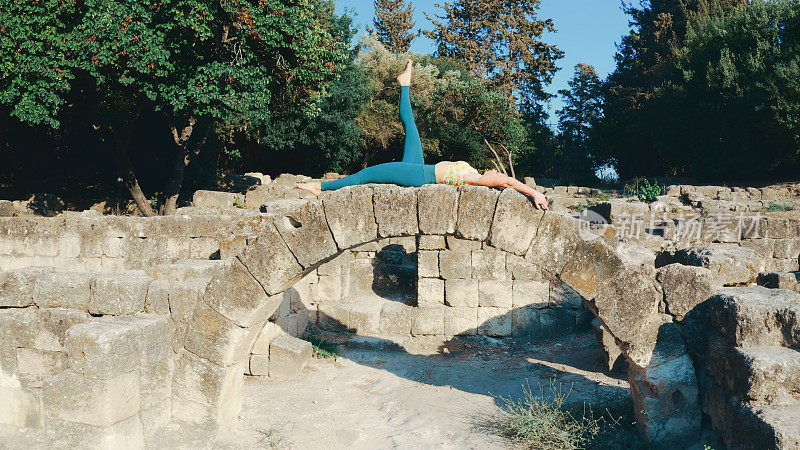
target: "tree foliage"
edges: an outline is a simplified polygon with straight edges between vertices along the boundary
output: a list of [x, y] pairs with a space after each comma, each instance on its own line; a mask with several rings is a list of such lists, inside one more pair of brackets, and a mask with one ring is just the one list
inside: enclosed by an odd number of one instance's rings
[[559, 172], [564, 180], [588, 179], [591, 174], [593, 167], [590, 140], [594, 126], [602, 119], [602, 82], [592, 66], [581, 63], [575, 66], [573, 78], [568, 83], [570, 88], [558, 91], [564, 100], [564, 107], [557, 112], [559, 116], [559, 144], [561, 148], [561, 156], [559, 160]]
[[379, 41], [390, 51], [394, 53], [404, 53], [408, 51], [411, 43], [417, 35], [413, 30], [415, 23], [412, 17], [413, 13], [413, 3], [409, 2], [406, 6], [405, 0], [374, 0], [375, 16], [373, 20], [374, 30], [367, 27], [367, 32], [376, 34]]
[[545, 31], [556, 31], [552, 19], [541, 19], [537, 16], [541, 0], [456, 0], [438, 6], [444, 8], [444, 16], [426, 16], [433, 23], [433, 30], [423, 32], [426, 36], [434, 40], [437, 46], [436, 55], [455, 59], [464, 62], [473, 75], [487, 79], [495, 90], [502, 92], [510, 99], [516, 98], [520, 103], [535, 103], [549, 97], [543, 87], [552, 81], [553, 74], [558, 70], [554, 63], [564, 55], [558, 48], [541, 40]]
[[173, 172], [166, 189], [167, 213], [175, 207], [185, 167], [196, 150], [189, 147], [194, 127], [224, 122], [246, 127], [270, 122], [275, 115], [292, 108], [312, 112], [323, 95], [322, 88], [339, 73], [340, 63], [346, 59], [345, 44], [330, 34], [307, 0], [232, 0], [219, 2], [203, 0], [85, 1], [53, 0], [26, 2], [4, 0], [0, 20], [0, 102], [10, 105], [10, 113], [26, 123], [60, 126], [60, 115], [69, 115], [71, 105], [66, 103], [69, 91], [79, 85], [96, 107], [90, 126], [106, 134], [118, 154], [117, 161], [141, 210], [150, 214], [127, 155], [133, 124], [141, 112], [159, 114], [167, 125], [163, 131], [174, 136]]
[[[676, 13], [671, 3], [655, 2], [633, 15], [637, 28], [619, 49], [617, 69], [607, 81], [604, 124], [600, 127], [597, 142], [606, 158], [614, 161], [621, 176], [646, 175], [689, 176], [705, 180], [762, 179], [790, 173], [798, 168], [798, 110], [800, 103], [797, 80], [800, 52], [797, 2], [786, 0], [742, 2], [717, 0], [688, 2]], [[654, 17], [663, 20], [647, 22]]]

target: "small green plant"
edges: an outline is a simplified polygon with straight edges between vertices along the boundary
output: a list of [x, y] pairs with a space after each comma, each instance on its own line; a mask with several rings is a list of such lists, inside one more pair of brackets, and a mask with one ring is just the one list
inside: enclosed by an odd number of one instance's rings
[[557, 450], [585, 448], [600, 431], [600, 421], [585, 413], [580, 417], [576, 417], [563, 406], [571, 391], [564, 394], [560, 386], [556, 387], [551, 380], [549, 396], [545, 396], [544, 388], [540, 385], [540, 395], [535, 395], [528, 386], [523, 386], [523, 396], [521, 400], [499, 397], [503, 402], [502, 411], [496, 429], [499, 435], [504, 437], [513, 443], [530, 449]]
[[159, 209], [159, 202], [157, 197], [156, 196], [152, 196], [150, 199], [150, 201], [151, 207], [153, 211], [158, 211]]
[[651, 185], [647, 179], [643, 179], [643, 185], [639, 186], [637, 196], [640, 201], [647, 203], [651, 203], [657, 200], [657, 196], [661, 195], [664, 191], [664, 186], [659, 185], [657, 180], [654, 180], [654, 184]]
[[714, 450], [713, 447], [710, 446], [706, 444], [704, 444], [704, 450]]
[[578, 212], [582, 212], [587, 209], [594, 205], [594, 202], [589, 199], [586, 199], [584, 204], [580, 204], [575, 207]]
[[677, 213], [679, 212], [679, 208], [677, 207], [672, 207], [671, 210], [672, 213]]
[[313, 356], [320, 359], [335, 358], [339, 356], [338, 351], [338, 344], [319, 338], [315, 336], [310, 335], [302, 338], [312, 343], [313, 352]]
[[598, 201], [607, 201], [611, 198], [609, 193], [603, 193], [595, 197], [595, 200]]
[[244, 205], [240, 197], [236, 197], [234, 200], [233, 205], [234, 207], [239, 208], [244, 208]]
[[778, 211], [790, 211], [794, 209], [794, 206], [790, 204], [786, 203], [781, 203], [771, 202], [768, 208], [767, 207], [767, 211], [773, 212]]

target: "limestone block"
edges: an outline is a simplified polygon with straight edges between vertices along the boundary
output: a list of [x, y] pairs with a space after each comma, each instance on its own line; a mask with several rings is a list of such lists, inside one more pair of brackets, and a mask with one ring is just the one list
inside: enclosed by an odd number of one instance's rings
[[251, 354], [249, 361], [249, 374], [255, 376], [269, 376], [269, 354]]
[[91, 314], [106, 315], [129, 315], [144, 311], [145, 297], [152, 278], [136, 274], [98, 274], [92, 277], [90, 288], [91, 292], [91, 298], [88, 309]]
[[24, 387], [31, 388], [40, 388], [44, 379], [52, 375], [59, 373], [67, 368], [67, 362], [66, 353], [59, 351], [49, 351], [26, 348], [16, 348], [17, 370], [17, 374]]
[[477, 308], [478, 304], [479, 291], [478, 286], [478, 280], [466, 279], [447, 279], [445, 282], [445, 305], [452, 307], [456, 307]]
[[510, 308], [482, 307], [477, 308], [478, 318], [478, 334], [496, 337], [504, 337], [511, 336], [512, 332], [512, 316]]
[[171, 281], [160, 279], [156, 279], [151, 282], [148, 288], [145, 298], [144, 311], [153, 314], [170, 315], [169, 292], [173, 284]]
[[304, 367], [312, 357], [312, 345], [310, 342], [286, 335], [277, 337], [270, 345], [269, 366], [269, 376], [278, 379], [293, 379], [300, 375]]
[[446, 248], [445, 236], [437, 235], [419, 235], [418, 238], [418, 248], [421, 250], [442, 250]]
[[200, 208], [221, 209], [227, 209], [234, 208], [234, 204], [237, 200], [243, 204], [244, 204], [244, 196], [231, 192], [226, 192], [202, 190], [197, 190], [193, 195], [192, 206]]
[[382, 305], [380, 320], [380, 330], [382, 335], [397, 336], [407, 335], [411, 334], [412, 315], [414, 308], [398, 302], [387, 302]]
[[377, 335], [380, 331], [380, 321], [382, 304], [373, 298], [367, 297], [346, 305], [349, 310], [346, 324], [350, 329], [354, 330], [361, 335]]
[[631, 363], [628, 370], [629, 380], [634, 401], [636, 423], [647, 444], [653, 447], [685, 447], [696, 442], [700, 438], [701, 416], [697, 380], [691, 358], [687, 353], [675, 324], [664, 324], [659, 328], [657, 340], [649, 363], [645, 368]]
[[373, 191], [375, 216], [378, 226], [379, 237], [386, 237], [414, 235], [419, 234], [417, 214], [417, 197], [415, 189], [390, 185], [377, 185]]
[[90, 287], [91, 275], [86, 273], [52, 272], [37, 278], [34, 288], [34, 300], [40, 307], [51, 308], [68, 308], [86, 311], [88, 310], [91, 294]]
[[767, 217], [765, 225], [766, 229], [765, 232], [767, 237], [774, 239], [782, 239], [796, 237], [795, 231], [797, 223], [791, 219], [783, 217]]
[[493, 247], [519, 255], [525, 255], [535, 234], [539, 223], [544, 215], [543, 210], [537, 210], [529, 198], [513, 189], [507, 188], [500, 195], [497, 202], [497, 206], [490, 230], [488, 241]]
[[547, 212], [538, 225], [538, 231], [531, 243], [530, 248], [525, 256], [525, 260], [553, 273], [560, 273], [562, 269], [574, 252], [578, 245], [582, 240], [579, 230], [579, 221], [566, 214], [554, 212]]
[[136, 415], [140, 407], [140, 390], [138, 372], [134, 371], [120, 374], [107, 378], [86, 377], [68, 370], [46, 379], [42, 387], [43, 410], [47, 418], [99, 426], [107, 426]]
[[145, 448], [145, 429], [139, 415], [134, 415], [116, 423], [105, 426], [97, 426], [54, 419], [48, 420], [47, 427], [55, 437], [52, 443], [54, 448], [65, 448], [131, 450]]
[[689, 266], [673, 263], [659, 269], [657, 278], [661, 283], [664, 293], [664, 299], [666, 303], [667, 312], [673, 315], [679, 321], [683, 320], [688, 313], [711, 296], [713, 290], [718, 287], [710, 270], [703, 267]]
[[775, 239], [774, 248], [774, 257], [784, 259], [797, 259], [800, 254], [800, 238], [789, 238], [785, 239]]
[[482, 241], [469, 240], [460, 238], [453, 236], [447, 236], [446, 239], [447, 249], [454, 251], [467, 251], [478, 250], [482, 248]]
[[539, 281], [543, 280], [542, 269], [534, 264], [517, 255], [510, 254], [506, 253], [506, 264], [507, 274], [511, 279], [524, 281], [528, 280], [533, 281]]
[[339, 276], [320, 276], [317, 282], [312, 289], [313, 295], [316, 302], [337, 302], [341, 300], [343, 296], [343, 291], [342, 286], [344, 283], [344, 279]]
[[352, 252], [348, 251], [345, 251], [326, 263], [320, 265], [317, 269], [317, 274], [321, 276], [349, 276], [349, 271], [350, 263], [352, 259]]
[[511, 308], [513, 304], [513, 289], [512, 291], [513, 282], [509, 280], [478, 280], [478, 302], [480, 307], [488, 307]]
[[172, 395], [172, 383], [174, 371], [174, 360], [169, 357], [153, 363], [140, 366], [139, 373], [141, 392], [141, 408], [142, 410], [151, 408], [169, 400]]
[[676, 261], [686, 265], [704, 267], [710, 270], [716, 282], [724, 285], [754, 282], [757, 276], [764, 268], [764, 262], [762, 258], [758, 257], [752, 249], [746, 248], [731, 244], [713, 244], [703, 247], [692, 247], [680, 250], [676, 254]]
[[226, 367], [222, 367], [186, 351], [182, 351], [176, 362], [173, 383], [173, 415], [175, 419], [193, 422], [203, 422], [212, 421], [219, 424], [230, 423], [241, 409], [242, 401], [242, 390], [244, 379], [243, 375], [247, 361], [246, 357], [241, 363]]
[[472, 253], [468, 251], [456, 251], [447, 250], [439, 252], [439, 268], [441, 277], [447, 280], [452, 279], [467, 279], [471, 277], [472, 268], [471, 263]]
[[[61, 351], [64, 349], [66, 331], [71, 327], [76, 324], [82, 323], [90, 319], [89, 315], [82, 311], [68, 309], [54, 308], [39, 308], [35, 314], [35, 321], [28, 322], [25, 326], [32, 337], [32, 341], [29, 346], [40, 350]], [[21, 328], [12, 328], [8, 332], [23, 336], [28, 333], [21, 333]]]
[[230, 366], [245, 361], [255, 340], [262, 328], [259, 323], [248, 328], [241, 327], [220, 314], [205, 303], [199, 303], [195, 311], [194, 316], [187, 329], [184, 345], [187, 350], [220, 366]]
[[12, 217], [14, 214], [14, 210], [12, 202], [8, 200], [0, 200], [0, 217]]
[[276, 338], [284, 333], [283, 329], [273, 322], [267, 322], [259, 334], [251, 350], [251, 353], [261, 355], [269, 355], [269, 344]]
[[537, 337], [541, 335], [540, 318], [540, 310], [532, 307], [522, 307], [516, 308], [511, 311], [512, 336], [517, 337]]
[[581, 241], [572, 246], [571, 257], [560, 271], [560, 279], [586, 299], [591, 299], [595, 298], [602, 285], [615, 274], [624, 268], [624, 263], [614, 249], [603, 241], [597, 240], [589, 242]]
[[477, 308], [459, 307], [449, 307], [443, 309], [444, 317], [444, 334], [449, 336], [462, 335], [476, 335], [478, 327], [477, 316]]
[[[139, 412], [139, 418], [141, 422], [144, 436], [152, 436], [159, 430], [164, 428], [169, 425], [172, 419], [172, 403], [171, 399], [166, 399], [157, 404], [146, 409], [142, 408]], [[121, 447], [112, 447], [116, 449]]]
[[575, 330], [575, 317], [572, 312], [564, 308], [551, 308], [539, 310], [540, 333], [539, 336], [544, 337], [557, 337], [572, 334]]
[[550, 305], [557, 308], [561, 307], [573, 309], [578, 309], [584, 306], [583, 298], [569, 286], [559, 281], [552, 281], [549, 291], [550, 301]]
[[262, 323], [275, 311], [282, 300], [282, 295], [268, 295], [246, 267], [237, 259], [228, 267], [214, 276], [205, 288], [204, 299], [206, 304], [240, 327], [250, 327], [258, 323]]
[[439, 251], [427, 251], [421, 250], [417, 252], [417, 259], [418, 275], [419, 277], [434, 278], [439, 278]]
[[35, 302], [34, 293], [34, 287], [38, 278], [54, 270], [50, 268], [32, 267], [0, 272], [0, 307], [23, 307], [31, 305]]
[[[204, 298], [210, 280], [202, 279], [196, 279], [182, 282], [173, 282], [168, 297], [170, 315], [172, 319], [181, 323], [189, 323], [193, 315], [196, 304]], [[234, 270], [233, 268], [225, 268], [226, 273]]]
[[458, 214], [456, 226], [456, 235], [462, 238], [474, 240], [483, 241], [487, 239], [494, 214], [497, 201], [499, 194], [497, 190], [482, 186], [460, 186], [458, 189], [459, 193], [458, 208]]
[[613, 370], [616, 363], [620, 356], [622, 356], [622, 352], [613, 336], [602, 324], [598, 319], [595, 318], [591, 321], [591, 325], [598, 343], [604, 348], [603, 356], [606, 363], [606, 366], [609, 371]]
[[416, 336], [419, 335], [444, 335], [444, 306], [440, 307], [416, 308], [412, 310], [411, 334]]
[[218, 271], [231, 264], [231, 260], [204, 260], [188, 259], [179, 261], [172, 263], [160, 264], [149, 270], [148, 275], [158, 280], [163, 280], [181, 282], [197, 278], [212, 278]]
[[275, 220], [275, 226], [298, 261], [305, 268], [312, 267], [336, 254], [338, 249], [328, 226], [323, 205], [320, 201], [310, 201], [303, 206]]
[[265, 226], [261, 234], [256, 239], [248, 240], [246, 248], [238, 258], [248, 270], [258, 281], [270, 296], [281, 292], [298, 280], [304, 275], [302, 268], [277, 231], [273, 226]]
[[491, 248], [480, 250], [474, 250], [471, 252], [472, 278], [483, 280], [503, 280], [507, 279], [506, 264], [506, 252], [501, 251]]
[[445, 295], [445, 291], [444, 280], [436, 278], [419, 278], [417, 285], [417, 299], [419, 307], [426, 307], [440, 305], [444, 305]]
[[90, 376], [104, 378], [112, 378], [118, 374], [137, 370], [142, 357], [138, 350], [138, 340], [141, 335], [134, 325], [108, 320], [94, 320], [89, 322], [75, 325], [66, 331], [65, 345], [69, 366], [75, 373]]
[[550, 300], [550, 282], [546, 281], [533, 281], [513, 280], [512, 307], [516, 308], [529, 307], [539, 309], [548, 307]]
[[417, 192], [418, 201], [419, 229], [420, 233], [429, 234], [453, 234], [455, 229], [457, 214], [458, 191], [456, 187], [440, 184], [427, 184], [420, 187]]
[[796, 380], [800, 379], [800, 354], [796, 350], [777, 346], [751, 347], [747, 348], [735, 347], [726, 339], [720, 338], [713, 340], [708, 352], [708, 372], [715, 381], [729, 391], [730, 395], [748, 399], [761, 404], [790, 404], [796, 402], [793, 393], [796, 388]]
[[350, 310], [345, 305], [334, 303], [322, 303], [318, 305], [318, 325], [325, 330], [338, 331], [348, 331], [349, 316]]
[[718, 289], [709, 300], [711, 325], [724, 336], [732, 340], [736, 346], [779, 346], [792, 347], [800, 345], [800, 331], [797, 324], [800, 323], [800, 294], [794, 292], [757, 286], [747, 287]]

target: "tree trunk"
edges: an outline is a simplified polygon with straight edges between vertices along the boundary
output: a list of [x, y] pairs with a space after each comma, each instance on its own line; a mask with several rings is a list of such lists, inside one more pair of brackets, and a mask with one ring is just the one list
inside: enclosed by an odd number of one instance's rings
[[174, 214], [177, 207], [177, 202], [184, 176], [185, 169], [190, 161], [188, 147], [188, 141], [191, 136], [196, 120], [195, 116], [190, 116], [188, 123], [179, 133], [177, 127], [173, 124], [171, 127], [172, 135], [177, 147], [172, 175], [166, 187], [166, 199], [163, 213], [166, 215]]
[[130, 160], [128, 152], [128, 148], [130, 141], [130, 132], [127, 132], [125, 137], [120, 137], [112, 128], [111, 133], [114, 140], [114, 157], [121, 178], [129, 191], [135, 203], [142, 214], [149, 217], [155, 215], [150, 203], [142, 191]]

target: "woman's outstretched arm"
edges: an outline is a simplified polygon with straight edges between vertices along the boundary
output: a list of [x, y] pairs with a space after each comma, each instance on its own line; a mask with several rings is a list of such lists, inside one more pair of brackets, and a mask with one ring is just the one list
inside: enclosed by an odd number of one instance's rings
[[510, 187], [520, 192], [533, 198], [536, 207], [545, 210], [549, 209], [547, 200], [543, 194], [521, 182], [515, 178], [507, 176], [494, 170], [486, 171], [483, 175], [477, 174], [468, 174], [465, 179], [468, 184], [473, 185], [493, 187]]

